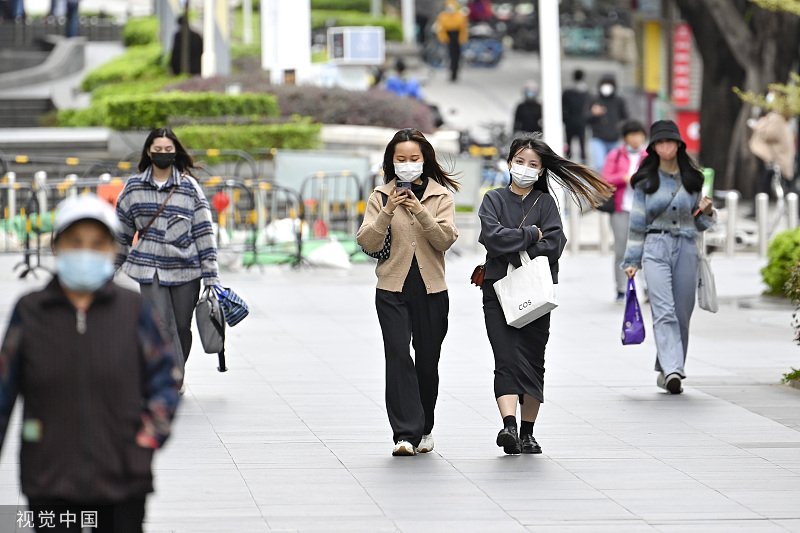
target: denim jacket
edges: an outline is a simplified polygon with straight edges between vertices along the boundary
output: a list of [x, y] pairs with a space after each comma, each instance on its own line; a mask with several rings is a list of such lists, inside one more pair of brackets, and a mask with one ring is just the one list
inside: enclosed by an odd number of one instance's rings
[[694, 239], [698, 233], [705, 231], [712, 227], [716, 221], [716, 211], [710, 216], [703, 214], [694, 217], [700, 198], [700, 193], [691, 193], [681, 186], [680, 174], [672, 175], [659, 171], [660, 186], [653, 194], [645, 194], [642, 181], [634, 188], [634, 197], [630, 220], [628, 240], [622, 268], [632, 267], [641, 268], [643, 249], [646, 233], [651, 230], [669, 232], [670, 234]]

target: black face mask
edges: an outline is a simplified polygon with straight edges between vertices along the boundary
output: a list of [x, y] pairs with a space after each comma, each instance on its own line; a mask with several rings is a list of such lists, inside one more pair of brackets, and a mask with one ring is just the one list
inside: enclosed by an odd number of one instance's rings
[[150, 154], [151, 160], [153, 164], [157, 167], [161, 169], [166, 169], [173, 165], [176, 159], [176, 153], [172, 152], [158, 152]]

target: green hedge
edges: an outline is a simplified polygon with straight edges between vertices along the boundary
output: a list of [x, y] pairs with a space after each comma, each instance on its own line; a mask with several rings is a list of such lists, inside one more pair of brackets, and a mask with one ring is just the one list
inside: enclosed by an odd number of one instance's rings
[[92, 102], [97, 102], [111, 97], [127, 95], [137, 95], [157, 93], [168, 85], [185, 81], [186, 76], [164, 76], [156, 78], [134, 81], [123, 82], [106, 85], [101, 86], [93, 90], [91, 94]]
[[84, 92], [90, 92], [103, 85], [115, 83], [164, 77], [167, 71], [161, 60], [161, 48], [159, 42], [147, 45], [131, 47], [124, 53], [90, 72], [82, 82], [81, 87]]
[[123, 42], [126, 47], [145, 45], [155, 43], [159, 41], [159, 27], [158, 18], [154, 17], [139, 17], [129, 19], [123, 28], [122, 35]]
[[800, 304], [800, 261], [791, 268], [789, 277], [784, 287], [785, 294], [796, 304]]
[[103, 126], [105, 119], [105, 111], [103, 106], [94, 104], [89, 107], [82, 109], [70, 109], [58, 110], [57, 115], [56, 122], [59, 127], [86, 127]]
[[768, 288], [768, 293], [774, 295], [787, 295], [787, 286], [793, 268], [800, 262], [800, 228], [780, 233], [773, 238], [768, 247], [768, 264], [761, 271], [762, 277]]
[[106, 125], [116, 130], [148, 129], [160, 124], [165, 124], [173, 117], [199, 117], [250, 116], [279, 116], [279, 109], [276, 99], [271, 95], [250, 93], [238, 95], [230, 95], [215, 93], [191, 93], [170, 92], [145, 95], [135, 95], [115, 97], [104, 100], [107, 112]]
[[281, 124], [220, 126], [214, 125], [193, 125], [176, 127], [175, 132], [185, 146], [195, 149], [237, 149], [246, 151], [260, 149], [282, 148], [287, 149], [311, 149], [319, 147], [321, 126], [305, 118], [298, 118], [291, 122]]
[[337, 10], [346, 11], [371, 12], [371, 0], [311, 0], [311, 8], [314, 10]]
[[387, 17], [374, 18], [367, 14], [354, 11], [314, 10], [311, 14], [312, 29], [320, 29], [325, 27], [330, 22], [336, 26], [382, 26], [385, 31], [385, 37], [387, 41], [402, 41], [403, 36], [402, 31], [402, 25], [399, 19]]
[[85, 126], [106, 126], [117, 130], [150, 129], [156, 125], [168, 123], [171, 118], [193, 118], [234, 116], [239, 117], [272, 117], [280, 115], [276, 98], [272, 95], [250, 93], [239, 95], [229, 95], [217, 93], [197, 93], [165, 92], [167, 93], [110, 95], [93, 101], [92, 106], [87, 109], [61, 111], [58, 116], [59, 125], [76, 127]]

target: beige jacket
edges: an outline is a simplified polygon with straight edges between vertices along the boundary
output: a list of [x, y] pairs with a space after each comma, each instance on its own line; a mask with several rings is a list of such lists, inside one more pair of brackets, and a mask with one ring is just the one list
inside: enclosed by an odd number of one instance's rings
[[749, 144], [752, 153], [767, 164], [778, 164], [784, 179], [792, 180], [794, 172], [795, 148], [793, 132], [789, 123], [781, 114], [773, 111], [758, 120], [755, 126]]
[[382, 248], [389, 225], [393, 228], [390, 256], [386, 261], [379, 262], [375, 270], [378, 278], [377, 288], [393, 292], [401, 292], [414, 256], [417, 260], [428, 294], [446, 291], [444, 254], [457, 239], [458, 233], [454, 223], [455, 212], [453, 195], [443, 186], [430, 178], [422, 199], [423, 211], [415, 216], [402, 206], [397, 207], [392, 215], [383, 210], [383, 198], [381, 192], [387, 195], [396, 187], [394, 181], [376, 188], [369, 198], [363, 223], [357, 233], [357, 241], [363, 249], [371, 252], [378, 251]]

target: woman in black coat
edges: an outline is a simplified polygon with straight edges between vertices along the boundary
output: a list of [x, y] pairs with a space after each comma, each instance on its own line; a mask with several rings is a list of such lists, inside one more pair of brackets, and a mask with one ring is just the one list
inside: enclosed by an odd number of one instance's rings
[[[485, 323], [495, 360], [494, 392], [504, 425], [495, 442], [508, 454], [541, 453], [541, 448], [533, 437], [533, 427], [544, 397], [544, 352], [549, 337], [550, 319], [549, 313], [519, 329], [508, 325], [494, 289], [494, 283], [507, 275], [509, 262], [515, 267], [521, 267], [520, 252], [526, 251], [530, 257], [544, 256], [548, 258], [554, 284], [558, 282], [558, 262], [566, 243], [558, 207], [549, 189], [549, 178], [554, 179], [577, 200], [582, 198], [595, 207], [613, 192], [610, 186], [590, 169], [559, 156], [538, 136], [517, 138], [512, 142], [507, 161], [513, 179], [509, 187], [488, 191], [479, 209], [481, 228], [479, 241], [487, 250], [485, 280], [482, 286]], [[518, 398], [521, 405], [521, 426], [518, 434], [516, 415]]]

